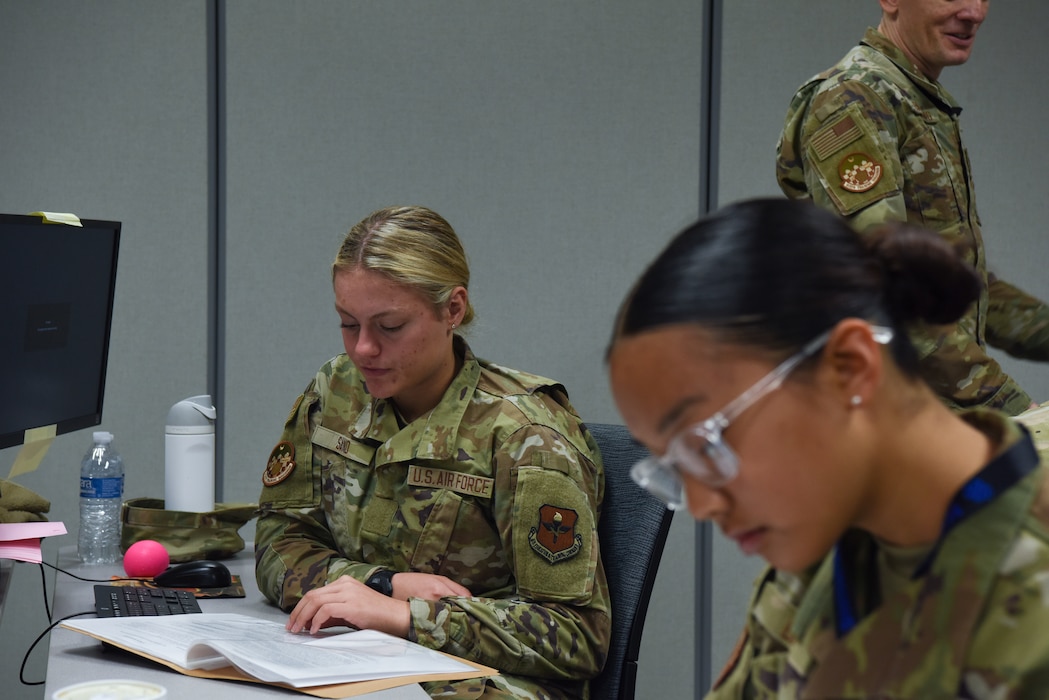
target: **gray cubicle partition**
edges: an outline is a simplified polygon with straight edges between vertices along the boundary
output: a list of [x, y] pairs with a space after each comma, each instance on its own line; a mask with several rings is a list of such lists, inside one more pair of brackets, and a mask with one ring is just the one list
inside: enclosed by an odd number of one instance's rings
[[[393, 203], [424, 203], [445, 215], [460, 232], [471, 260], [478, 322], [468, 337], [478, 355], [563, 380], [580, 412], [591, 421], [616, 422], [602, 362], [615, 308], [640, 270], [674, 232], [698, 216], [701, 2], [674, 0], [653, 4], [619, 0], [454, 3], [239, 0], [171, 2], [0, 1], [0, 211], [66, 210], [125, 222], [104, 427], [114, 432], [128, 465], [128, 496], [163, 496], [163, 421], [171, 403], [212, 389], [220, 412], [221, 497], [228, 501], [257, 499], [262, 467], [294, 398], [320, 364], [341, 349], [327, 268], [345, 229], [372, 210]], [[694, 530], [683, 518], [668, 546], [642, 652], [641, 697], [687, 697], [693, 694], [691, 621]], [[52, 515], [76, 531], [76, 472], [87, 431], [56, 439], [40, 470], [19, 480], [53, 500]], [[6, 606], [3, 621], [3, 676], [14, 679], [23, 649], [44, 624], [39, 608], [20, 617]], [[33, 570], [17, 571], [11, 595], [28, 599], [36, 595]], [[3, 451], [0, 467], [5, 476], [17, 450]], [[39, 697], [39, 690], [17, 688], [24, 697]]]
[[[166, 410], [176, 399], [206, 390], [208, 359], [209, 252], [208, 3], [198, 0], [171, 3], [125, 0], [85, 3], [74, 0], [0, 1], [0, 211], [22, 214], [38, 211], [67, 211], [89, 218], [121, 220], [123, 224], [103, 428], [112, 431], [127, 463], [127, 492], [134, 495], [159, 494], [163, 484], [163, 435]], [[0, 630], [0, 675], [4, 680], [4, 698], [42, 698], [42, 687], [20, 686], [18, 668], [30, 643], [46, 626], [39, 574], [30, 564], [15, 567]], [[51, 519], [64, 521], [71, 534], [44, 541], [52, 558], [59, 544], [76, 543], [79, 463], [90, 442], [90, 430], [56, 438], [38, 471], [17, 480], [51, 500]], [[26, 676], [42, 680], [47, 647], [33, 655]], [[0, 451], [0, 476], [7, 476], [18, 449]]]

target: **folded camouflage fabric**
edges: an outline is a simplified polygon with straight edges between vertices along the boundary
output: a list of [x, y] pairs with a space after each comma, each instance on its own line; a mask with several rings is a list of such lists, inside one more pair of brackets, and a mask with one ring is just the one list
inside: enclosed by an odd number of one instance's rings
[[50, 508], [50, 502], [29, 489], [6, 479], [0, 479], [0, 523], [16, 523], [42, 521], [47, 521], [46, 514]]
[[122, 508], [121, 550], [125, 552], [131, 545], [140, 540], [151, 539], [165, 545], [172, 563], [206, 559], [219, 559], [230, 558], [243, 549], [246, 544], [237, 530], [256, 515], [257, 504], [216, 504], [214, 511], [201, 513], [164, 510], [164, 499], [137, 498], [126, 501]]

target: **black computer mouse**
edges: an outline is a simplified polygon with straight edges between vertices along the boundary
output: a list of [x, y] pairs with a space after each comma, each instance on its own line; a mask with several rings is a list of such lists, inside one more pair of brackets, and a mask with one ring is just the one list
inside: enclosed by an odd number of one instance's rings
[[154, 581], [158, 586], [176, 588], [219, 588], [229, 586], [232, 580], [231, 574], [228, 568], [219, 561], [209, 560], [201, 560], [175, 564], [154, 577]]

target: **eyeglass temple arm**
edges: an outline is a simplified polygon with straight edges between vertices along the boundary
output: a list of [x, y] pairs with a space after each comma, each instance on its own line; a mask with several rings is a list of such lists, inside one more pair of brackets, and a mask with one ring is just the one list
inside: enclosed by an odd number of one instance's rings
[[[805, 345], [801, 350], [784, 361], [768, 374], [731, 402], [720, 412], [706, 421], [721, 428], [726, 426], [755, 401], [766, 393], [777, 389], [794, 368], [825, 345], [834, 329], [830, 328]], [[879, 325], [871, 325], [872, 338], [879, 344], [888, 344], [892, 340], [894, 333], [891, 328]]]
[[790, 372], [799, 364], [824, 345], [829, 337], [832, 330], [828, 330], [808, 343], [798, 352], [785, 360], [768, 374], [732, 401], [720, 412], [711, 417], [708, 421], [724, 428], [755, 401], [765, 394], [778, 388]]

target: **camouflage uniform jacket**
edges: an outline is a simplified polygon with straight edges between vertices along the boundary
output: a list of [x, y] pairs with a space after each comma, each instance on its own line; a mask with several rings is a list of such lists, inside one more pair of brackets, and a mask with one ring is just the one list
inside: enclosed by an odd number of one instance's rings
[[[1043, 457], [1042, 463], [948, 532], [941, 541], [927, 573], [904, 584], [839, 639], [836, 629], [832, 554], [803, 577], [769, 569], [756, 583], [744, 637], [708, 700], [749, 699], [911, 698], [925, 700], [1043, 700], [1049, 692], [1049, 588], [1049, 481]], [[963, 416], [999, 444], [997, 456], [1014, 447], [1025, 453], [1029, 464], [1038, 461], [1025, 433], [1003, 415], [982, 408], [963, 412]], [[846, 566], [849, 580], [862, 582], [877, 579], [867, 557], [858, 557], [858, 563]], [[868, 534], [850, 531], [871, 547], [877, 546]]]
[[475, 597], [448, 597], [435, 601], [412, 598], [409, 640], [499, 669], [503, 675], [487, 680], [427, 685], [433, 696], [545, 698], [588, 697], [588, 681], [603, 668], [610, 637], [610, 601], [595, 529], [603, 496], [603, 473], [598, 448], [558, 383], [475, 359], [463, 342], [456, 345], [464, 364], [434, 411], [401, 428], [391, 402], [370, 397], [360, 374], [344, 354], [324, 365], [295, 404], [265, 473], [256, 536], [256, 578], [265, 597], [289, 611], [306, 591], [347, 575], [363, 581], [380, 568], [443, 575], [469, 588]]
[[811, 198], [816, 205], [848, 217], [858, 231], [886, 221], [906, 221], [937, 231], [949, 241], [965, 247], [968, 259], [983, 277], [985, 289], [977, 303], [956, 325], [915, 328], [912, 337], [921, 354], [924, 378], [951, 408], [984, 405], [1015, 415], [1027, 409], [1032, 400], [987, 352], [988, 344], [1024, 359], [1049, 361], [1049, 306], [988, 273], [968, 155], [962, 144], [959, 123], [960, 107], [938, 83], [923, 76], [896, 46], [875, 30], [869, 29], [860, 45], [851, 50], [835, 67], [810, 79], [794, 95], [777, 149], [777, 178], [783, 192], [790, 198]]

